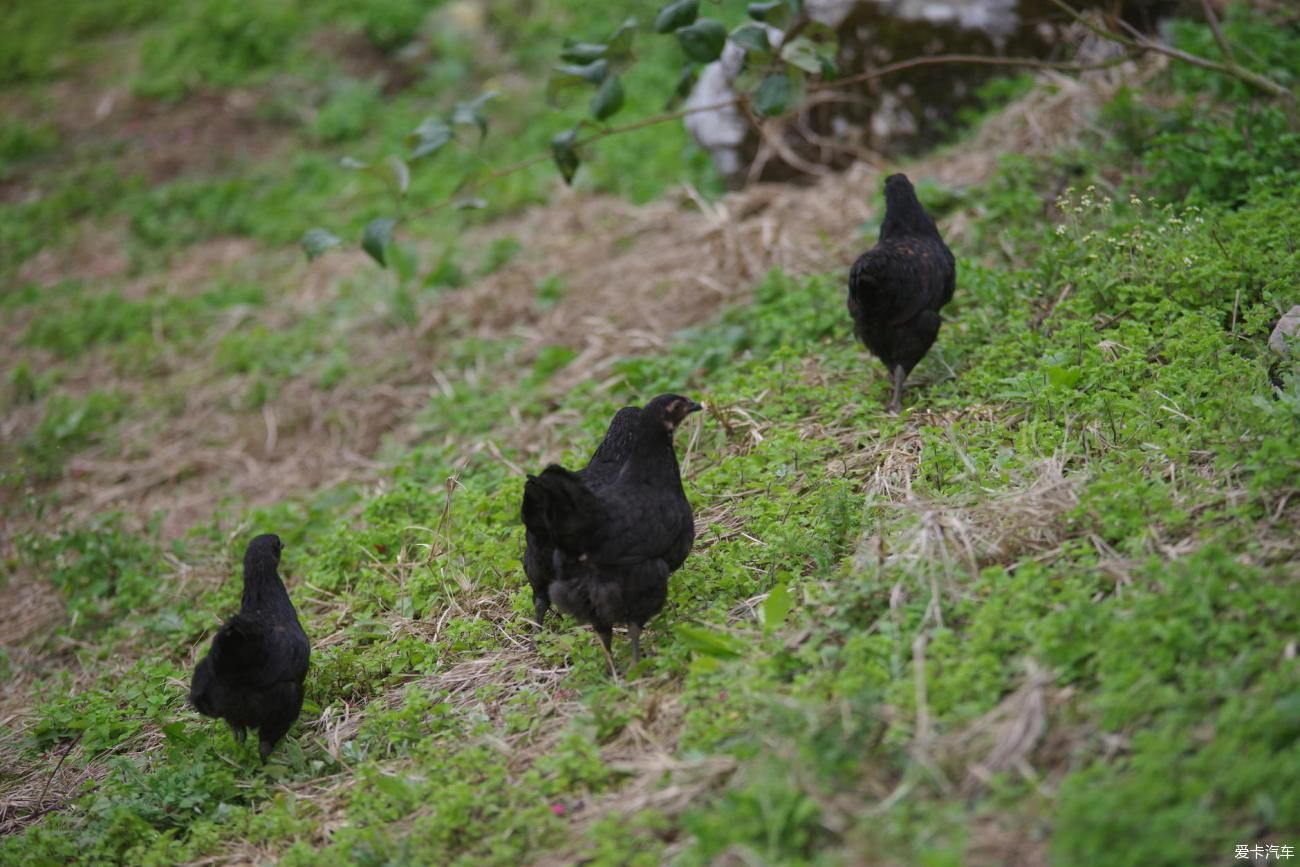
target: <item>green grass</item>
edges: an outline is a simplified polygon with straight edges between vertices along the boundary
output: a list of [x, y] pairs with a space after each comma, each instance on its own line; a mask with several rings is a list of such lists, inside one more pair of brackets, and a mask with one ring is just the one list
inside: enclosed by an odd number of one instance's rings
[[[663, 694], [679, 692], [687, 710], [679, 748], [687, 755], [733, 756], [742, 768], [723, 790], [681, 816], [603, 824], [585, 851], [617, 864], [628, 850], [658, 851], [664, 827], [690, 835], [684, 863], [704, 863], [737, 844], [779, 863], [854, 860], [851, 853], [884, 850], [907, 862], [963, 852], [966, 825], [938, 779], [965, 766], [944, 754], [933, 772], [911, 759], [917, 714], [912, 641], [926, 634], [927, 711], [939, 732], [960, 733], [1021, 685], [1025, 659], [1044, 667], [1065, 703], [1048, 721], [1072, 740], [1070, 765], [1041, 769], [1061, 785], [1054, 801], [1011, 771], [994, 779], [971, 810], [1031, 809], [1050, 830], [1052, 855], [1060, 864], [1196, 863], [1262, 829], [1295, 827], [1295, 680], [1280, 660], [1300, 607], [1291, 569], [1269, 556], [1270, 512], [1297, 481], [1294, 401], [1270, 399], [1263, 326], [1294, 272], [1288, 242], [1300, 232], [1294, 197], [1223, 212], [1132, 212], [1096, 202], [1074, 205], [1065, 233], [1044, 232], [1042, 268], [1068, 275], [1077, 288], [1038, 330], [1008, 327], [1043, 301], [1034, 273], [967, 265], [941, 352], [959, 376], [915, 393], [935, 421], [906, 423], [879, 415], [883, 375], [862, 395], [866, 360], [845, 336], [838, 277], [796, 281], [772, 274], [751, 304], [682, 337], [669, 354], [626, 361], [624, 392], [598, 399], [583, 385], [569, 399], [591, 409], [575, 454], [584, 452], [617, 402], [681, 386], [721, 409], [746, 406], [760, 422], [761, 443], [708, 419], [690, 465], [689, 490], [699, 509], [730, 497], [745, 537], [706, 530], [653, 630], [654, 653], [625, 686], [608, 683], [586, 632], [570, 629], [543, 636], [542, 665], [570, 664], [564, 680], [579, 695], [577, 716], [555, 730], [532, 689], [490, 680], [476, 704], [453, 701], [437, 684], [437, 672], [502, 645], [494, 620], [470, 600], [510, 599], [506, 629], [520, 630], [528, 599], [518, 571], [517, 487], [501, 464], [477, 459], [463, 467], [445, 519], [439, 481], [453, 472], [444, 448], [424, 447], [400, 458], [384, 491], [345, 511], [280, 510], [274, 524], [291, 542], [290, 574], [311, 576], [304, 609], [313, 635], [341, 629], [348, 639], [315, 652], [306, 718], [391, 691], [398, 703], [369, 711], [347, 750], [349, 823], [322, 852], [293, 838], [315, 822], [300, 802], [239, 785], [219, 757], [234, 746], [217, 727], [130, 683], [186, 675], [175, 650], [83, 695], [73, 716], [65, 697], [46, 705], [29, 750], [81, 731], [92, 752], [162, 725], [169, 748], [143, 765], [124, 759], [88, 803], [48, 819], [21, 839], [36, 852], [69, 854], [70, 833], [99, 840], [83, 857], [137, 861], [193, 858], [245, 833], [287, 850], [288, 863], [510, 862], [567, 841], [566, 823], [551, 807], [598, 796], [621, 781], [598, 755]], [[913, 428], [923, 441], [913, 487], [922, 504], [979, 513], [991, 497], [1023, 490], [1039, 462], [1055, 454], [1078, 489], [1078, 503], [1050, 520], [1056, 534], [1050, 549], [981, 555], [980, 569], [903, 559], [852, 565], [861, 538], [878, 535], [896, 553], [917, 527], [914, 511], [862, 496], [863, 473], [835, 474], [838, 461]], [[343, 769], [302, 729], [264, 778], [296, 785]], [[909, 793], [878, 820], [836, 815], [832, 796], [905, 784]], [[788, 585], [795, 607], [775, 632], [734, 614], [738, 601]], [[536, 732], [546, 746], [520, 766], [487, 742]], [[186, 607], [217, 612], [235, 603], [233, 581]], [[847, 443], [804, 430], [813, 418], [863, 432]], [[390, 625], [444, 620], [436, 644]], [[204, 629], [185, 617], [167, 646], [186, 648]], [[463, 414], [489, 429], [492, 403], [460, 403]], [[542, 410], [524, 388], [508, 396], [527, 415]], [[1128, 256], [1091, 257], [1121, 238]], [[1215, 253], [1250, 239], [1236, 263]], [[1124, 743], [1120, 756], [1106, 757], [1107, 737]], [[806, 357], [817, 358], [818, 376], [801, 374]], [[928, 614], [936, 587], [942, 627]], [[168, 803], [195, 804], [182, 821]], [[1237, 299], [1246, 273], [1255, 291]], [[1121, 308], [1134, 312], [1098, 331]], [[463, 420], [441, 424], [467, 436]], [[433, 678], [403, 685], [413, 671]]]
[[[543, 386], [577, 357], [580, 341], [526, 353], [524, 336], [429, 333], [450, 388], [431, 390], [408, 447], [386, 449], [370, 482], [332, 484], [252, 508], [234, 500], [172, 542], [118, 514], [68, 514], [58, 484], [72, 455], [123, 436], [117, 424], [184, 401], [193, 380], [165, 381], [170, 357], [194, 355], [224, 383], [236, 417], [258, 421], [281, 387], [306, 380], [317, 390], [384, 384], [404, 359], [361, 370], [354, 353], [412, 327], [445, 291], [527, 259], [527, 244], [509, 235], [470, 255], [448, 236], [435, 251], [408, 249], [396, 270], [340, 281], [303, 308], [285, 309], [280, 293], [302, 275], [265, 251], [186, 286], [128, 292], [122, 283], [14, 287], [0, 303], [17, 339], [3, 399], [28, 434], [3, 446], [6, 511], [26, 519], [5, 553], [5, 574], [51, 582], [68, 616], [32, 641], [59, 650], [58, 666], [35, 672], [21, 649], [0, 655], [0, 673], [22, 679], [35, 711], [25, 728], [0, 734], [8, 768], [95, 770], [83, 789], [56, 793], [64, 806], [0, 842], [0, 863], [170, 864], [247, 852], [293, 864], [520, 864], [544, 858], [604, 865], [677, 863], [918, 864], [1009, 863], [1012, 845], [1061, 865], [1184, 865], [1228, 861], [1235, 844], [1286, 840], [1300, 824], [1300, 681], [1291, 655], [1300, 620], [1295, 501], [1300, 485], [1300, 369], [1265, 346], [1273, 321], [1296, 300], [1300, 199], [1270, 105], [1229, 90], [1258, 147], [1240, 148], [1241, 129], [1170, 104], [1199, 98], [1211, 79], [1177, 71], [1158, 100], [1123, 92], [1103, 115], [1104, 138], [1044, 161], [1009, 156], [990, 183], [964, 192], [922, 187], [936, 213], [968, 216], [957, 295], [900, 417], [885, 416], [886, 375], [851, 338], [840, 271], [804, 277], [768, 273], [747, 302], [675, 337], [664, 351], [616, 360], [614, 382], [582, 382], [562, 397], [578, 414], [545, 442], [519, 441], [512, 413], [541, 430], [557, 408]], [[411, 3], [340, 4], [317, 14], [287, 1], [253, 11], [215, 3], [138, 18], [160, 82], [177, 47], [199, 39], [202, 81], [249, 86], [278, 75], [319, 87], [320, 103], [288, 158], [217, 177], [183, 177], [159, 187], [85, 164], [33, 203], [6, 205], [0, 238], [21, 259], [91, 221], [117, 222], [131, 244], [133, 276], [152, 275], [188, 244], [234, 233], [280, 248], [325, 214], [351, 232], [389, 205], [373, 178], [335, 168], [333, 146], [369, 160], [390, 148], [458, 83], [478, 85], [500, 66], [543, 67], [552, 31], [600, 37], [622, 14], [547, 1], [532, 18], [491, 7], [508, 62], [452, 45], [428, 79], [378, 111], [376, 87], [317, 74], [298, 25], [260, 32], [261, 19], [345, 23], [392, 52], [422, 26]], [[563, 620], [523, 650], [532, 603], [520, 569], [519, 475], [555, 446], [569, 465], [589, 454], [616, 407], [672, 389], [708, 402], [711, 411], [679, 436], [689, 495], [706, 525], [647, 636], [650, 654], [624, 681], [611, 681], [590, 631]], [[184, 683], [217, 624], [239, 604], [238, 562], [247, 536], [269, 530], [285, 539], [284, 573], [314, 646], [303, 717], [265, 768], [220, 725], [184, 707]], [[581, 182], [640, 200], [662, 189], [660, 165], [682, 177], [683, 138], [672, 132], [605, 142]], [[1237, 14], [1227, 25], [1275, 75], [1294, 74], [1294, 39]], [[493, 161], [543, 148], [552, 131], [516, 119], [487, 139]], [[452, 150], [416, 176], [413, 200], [445, 194], [472, 155]], [[546, 198], [552, 176], [544, 169], [505, 181], [489, 215]], [[5, 158], [23, 167], [49, 158], [35, 123], [6, 138]], [[145, 392], [75, 389], [80, 371], [106, 363]], [[558, 274], [537, 280], [537, 308], [564, 303], [566, 282]], [[647, 77], [671, 68], [656, 42], [647, 46]], [[1180, 44], [1210, 53], [1205, 30], [1181, 28]], [[1079, 178], [1044, 217], [1065, 166]], [[408, 228], [411, 238], [445, 225], [435, 218]], [[504, 96], [503, 118], [532, 97]], [[1019, 761], [995, 760], [1000, 737]], [[1159, 122], [1159, 139], [1133, 132]]]

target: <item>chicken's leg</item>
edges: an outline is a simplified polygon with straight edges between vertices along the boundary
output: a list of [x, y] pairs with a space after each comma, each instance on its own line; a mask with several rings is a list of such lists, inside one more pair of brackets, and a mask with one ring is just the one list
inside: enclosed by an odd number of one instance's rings
[[538, 597], [534, 597], [535, 609], [535, 618], [530, 638], [530, 644], [533, 651], [535, 652], [537, 648], [537, 638], [543, 628], [544, 618], [550, 606], [549, 601]]
[[618, 674], [614, 659], [612, 655], [611, 643], [612, 639], [612, 630], [609, 626], [604, 629], [593, 627], [596, 631], [601, 641], [605, 656], [610, 668], [611, 674], [616, 681], [618, 678]]
[[632, 623], [628, 623], [628, 633], [632, 647], [632, 659], [631, 666], [634, 667], [639, 663], [640, 658], [639, 641], [641, 630], [640, 624]]
[[906, 373], [903, 367], [900, 365], [894, 368], [894, 390], [892, 399], [888, 407], [890, 412], [896, 414], [902, 411], [902, 397]]

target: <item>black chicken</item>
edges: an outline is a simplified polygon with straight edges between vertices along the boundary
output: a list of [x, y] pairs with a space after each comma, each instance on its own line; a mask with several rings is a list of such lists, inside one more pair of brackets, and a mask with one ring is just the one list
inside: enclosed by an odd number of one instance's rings
[[905, 379], [934, 343], [941, 324], [939, 310], [952, 299], [955, 287], [955, 259], [920, 202], [908, 177], [896, 173], [885, 180], [886, 210], [877, 245], [857, 259], [850, 271], [847, 305], [854, 322], [854, 334], [886, 365], [894, 379], [894, 391], [889, 410], [899, 412]]
[[[602, 441], [590, 459], [586, 467], [575, 474], [593, 491], [598, 491], [616, 478], [619, 470], [630, 453], [641, 409], [637, 407], [624, 407], [615, 414]], [[551, 606], [549, 588], [556, 575], [554, 563], [555, 547], [550, 541], [545, 542], [526, 527], [525, 541], [524, 568], [532, 589], [535, 609], [534, 634], [542, 628], [545, 615]]]
[[300, 714], [304, 696], [303, 685], [309, 662], [309, 643], [277, 570], [283, 545], [277, 535], [267, 534], [252, 539], [244, 555], [244, 587], [239, 612], [229, 619], [214, 636], [209, 653], [198, 664], [191, 683], [190, 700], [195, 709], [206, 716], [225, 719], [237, 740], [243, 742], [248, 728], [258, 728], [260, 757], [263, 762]]
[[[683, 490], [671, 435], [688, 415], [702, 408], [700, 404], [672, 393], [656, 397], [637, 414], [626, 417], [633, 436], [625, 458], [614, 473], [612, 467], [593, 474], [590, 464], [585, 476], [551, 464], [539, 476], [529, 476], [524, 489], [522, 519], [539, 548], [553, 550], [547, 597], [556, 607], [593, 626], [608, 653], [614, 624], [626, 622], [632, 646], [632, 665], [640, 660], [639, 636], [643, 625], [661, 610], [666, 600], [669, 575], [682, 565], [694, 541], [693, 514]], [[607, 444], [619, 426], [617, 417], [605, 439]], [[611, 443], [610, 457], [615, 460], [620, 447]]]

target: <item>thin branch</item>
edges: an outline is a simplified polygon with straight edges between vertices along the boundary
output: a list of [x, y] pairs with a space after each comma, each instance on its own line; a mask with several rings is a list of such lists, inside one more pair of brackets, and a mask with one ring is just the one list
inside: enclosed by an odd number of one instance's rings
[[1221, 29], [1217, 15], [1214, 10], [1211, 0], [1202, 0], [1201, 4], [1207, 21], [1214, 37], [1226, 61], [1231, 64], [1236, 65], [1235, 57], [1231, 48]]
[[[1255, 88], [1282, 100], [1293, 129], [1300, 129], [1300, 115], [1297, 111], [1295, 94], [1281, 84], [1241, 66], [1234, 61], [1230, 51], [1225, 52], [1228, 63], [1220, 63], [1181, 50], [1146, 37], [1121, 20], [1120, 24], [1129, 32], [1128, 36], [1097, 26], [1063, 0], [1052, 0], [1053, 4], [1071, 15], [1074, 19], [1098, 36], [1136, 50], [1158, 53], [1194, 66], [1234, 77]], [[1211, 17], [1212, 27], [1218, 40], [1223, 38], [1217, 27], [1217, 19]]]
[[42, 790], [38, 803], [38, 809], [43, 807], [46, 795], [54, 778], [64, 763], [71, 751], [80, 741], [84, 733], [84, 729], [72, 740], [64, 751], [58, 762], [46, 782]]
[[[1002, 58], [965, 54], [948, 54], [914, 58], [878, 67], [849, 77], [818, 83], [807, 88], [810, 94], [841, 89], [847, 85], [857, 84], [916, 68], [933, 65], [964, 64], [1017, 67], [1064, 72], [1082, 72], [1111, 68], [1132, 60], [1141, 54], [1141, 50], [1095, 63], [1053, 62], [1032, 58], [1012, 57]], [[602, 129], [577, 141], [574, 147], [582, 147], [607, 138], [687, 117], [694, 114], [720, 110], [740, 105], [747, 97], [739, 95], [726, 100], [664, 112], [621, 125]], [[550, 154], [540, 154], [493, 171], [461, 191], [467, 196], [501, 179], [551, 160]], [[430, 206], [412, 215], [412, 219], [418, 219], [453, 206], [456, 200], [447, 200]]]
[[[832, 81], [820, 82], [807, 88], [810, 94], [836, 90], [917, 68], [934, 65], [962, 64], [1011, 67], [1064, 72], [1085, 72], [1111, 68], [1134, 60], [1148, 52], [1158, 53], [1194, 66], [1234, 77], [1263, 92], [1282, 100], [1292, 128], [1300, 130], [1300, 115], [1295, 94], [1284, 86], [1237, 63], [1208, 0], [1202, 0], [1207, 20], [1227, 62], [1219, 63], [1152, 40], [1121, 21], [1129, 32], [1128, 36], [1098, 25], [1063, 0], [1051, 0], [1054, 4], [1095, 35], [1129, 48], [1128, 52], [1107, 60], [1092, 63], [1060, 62], [1020, 57], [1001, 58], [967, 54], [946, 54], [903, 60]], [[738, 95], [726, 100], [664, 112], [622, 125], [601, 129], [577, 141], [574, 147], [582, 147], [610, 137], [681, 119], [694, 114], [720, 110], [744, 104], [747, 95]], [[551, 160], [551, 154], [540, 154], [493, 171], [466, 187], [462, 192], [472, 194], [499, 180]], [[427, 216], [456, 204], [456, 199], [447, 199], [412, 215], [412, 220]]]

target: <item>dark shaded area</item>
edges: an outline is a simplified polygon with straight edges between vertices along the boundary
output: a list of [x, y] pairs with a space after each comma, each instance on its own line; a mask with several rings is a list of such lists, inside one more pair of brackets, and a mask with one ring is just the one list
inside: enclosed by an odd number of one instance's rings
[[[908, 59], [946, 54], [967, 54], [985, 57], [1024, 57], [1055, 61], [1074, 60], [1075, 48], [1066, 35], [1073, 18], [1048, 0], [986, 0], [979, 2], [920, 3], [903, 0], [857, 0], [832, 27], [837, 46], [835, 62], [842, 79]], [[784, 129], [785, 143], [802, 161], [840, 170], [859, 158], [863, 149], [893, 155], [922, 152], [952, 138], [963, 126], [962, 113], [990, 105], [979, 97], [981, 88], [995, 78], [1008, 78], [1021, 72], [1014, 67], [968, 64], [947, 64], [924, 67], [845, 87], [840, 99], [818, 103], [815, 99], [797, 122]], [[1118, 17], [1143, 32], [1154, 32], [1163, 19], [1176, 14], [1200, 15], [1198, 5], [1181, 0], [1096, 0], [1070, 4], [1078, 10], [1096, 10]], [[743, 186], [760, 151], [760, 136], [752, 129], [740, 147], [739, 172], [719, 163], [730, 187]], [[760, 180], [789, 181], [806, 174], [777, 154], [770, 154], [757, 172]], [[802, 34], [815, 37], [819, 25], [811, 25]]]

